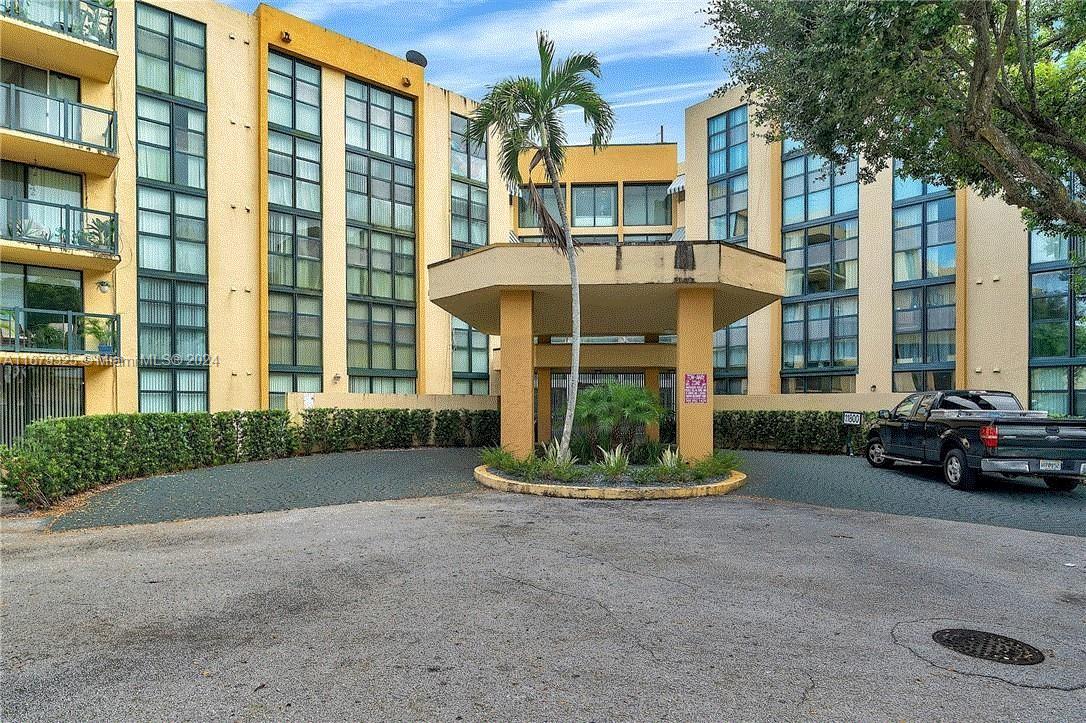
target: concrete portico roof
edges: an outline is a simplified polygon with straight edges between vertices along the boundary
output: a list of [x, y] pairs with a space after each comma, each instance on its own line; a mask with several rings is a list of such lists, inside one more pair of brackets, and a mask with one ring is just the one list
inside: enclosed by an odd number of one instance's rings
[[[620, 264], [618, 247], [608, 245], [579, 247], [578, 256], [582, 306], [582, 333], [589, 335], [622, 334], [666, 334], [676, 330], [676, 291], [687, 286], [714, 289], [714, 328], [720, 329], [780, 299], [784, 291], [784, 262], [778, 257], [716, 242], [693, 244], [694, 270], [675, 269], [676, 245], [622, 245]], [[429, 297], [432, 302], [486, 334], [500, 333], [499, 295], [502, 290], [532, 290], [533, 294], [533, 334], [542, 336], [570, 334], [570, 278], [566, 259], [547, 244], [496, 244], [429, 265]]]

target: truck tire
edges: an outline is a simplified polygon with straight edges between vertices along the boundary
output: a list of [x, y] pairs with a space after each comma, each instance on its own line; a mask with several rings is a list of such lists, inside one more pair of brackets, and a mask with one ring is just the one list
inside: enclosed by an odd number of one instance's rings
[[877, 468], [886, 468], [893, 466], [893, 461], [887, 458], [885, 454], [885, 450], [880, 436], [874, 436], [869, 439], [865, 455], [869, 464]]
[[1068, 492], [1073, 490], [1079, 485], [1079, 480], [1074, 478], [1060, 477], [1045, 477], [1044, 480], [1046, 486], [1055, 491]]
[[976, 471], [970, 468], [964, 451], [959, 448], [950, 448], [943, 457], [942, 465], [944, 481], [954, 489], [965, 491], [975, 490], [977, 486], [977, 476]]

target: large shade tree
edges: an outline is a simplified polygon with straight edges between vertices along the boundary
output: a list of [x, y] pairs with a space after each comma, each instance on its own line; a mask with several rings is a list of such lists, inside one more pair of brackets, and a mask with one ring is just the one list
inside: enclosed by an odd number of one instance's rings
[[755, 118], [839, 163], [859, 153], [868, 164], [861, 174], [867, 181], [896, 157], [906, 174], [946, 185], [970, 185], [986, 196], [1001, 194], [1007, 202], [1023, 208], [1028, 223], [1053, 233], [1086, 233], [1086, 34], [1086, 3], [1080, 0], [920, 0], [897, 2], [878, 0], [808, 0], [802, 3], [773, 0], [710, 0], [708, 23], [717, 31], [713, 47], [729, 58], [732, 84], [745, 84], [756, 102]]
[[[522, 155], [528, 155], [528, 201], [540, 221], [544, 237], [567, 259], [571, 285], [571, 364], [567, 390], [567, 406], [560, 443], [560, 454], [567, 455], [569, 447], [578, 392], [581, 341], [581, 310], [576, 248], [570, 229], [569, 216], [559, 182], [565, 161], [566, 132], [563, 117], [565, 110], [581, 111], [584, 121], [591, 130], [591, 145], [598, 151], [609, 142], [614, 127], [614, 115], [610, 106], [599, 94], [591, 77], [601, 76], [599, 58], [593, 53], [575, 53], [556, 63], [554, 43], [544, 31], [536, 35], [541, 70], [538, 78], [523, 76], [506, 79], [490, 87], [470, 118], [467, 136], [475, 142], [482, 142], [490, 131], [496, 133], [499, 141], [499, 164], [503, 178], [512, 186], [519, 187], [522, 182], [520, 163]], [[540, 165], [556, 199], [557, 219], [552, 216], [532, 179], [532, 171]], [[550, 410], [538, 410], [542, 415]]]

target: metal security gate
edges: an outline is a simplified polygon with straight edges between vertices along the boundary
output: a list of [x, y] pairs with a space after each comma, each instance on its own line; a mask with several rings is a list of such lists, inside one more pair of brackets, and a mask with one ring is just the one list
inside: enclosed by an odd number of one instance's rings
[[79, 416], [84, 414], [84, 369], [77, 367], [23, 366], [3, 365], [0, 380], [0, 444], [10, 445], [21, 436], [27, 425], [39, 419], [56, 417]]

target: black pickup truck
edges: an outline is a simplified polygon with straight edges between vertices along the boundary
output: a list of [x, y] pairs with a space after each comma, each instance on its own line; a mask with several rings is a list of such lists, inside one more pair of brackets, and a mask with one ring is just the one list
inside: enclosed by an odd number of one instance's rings
[[1005, 476], [1041, 478], [1053, 490], [1068, 491], [1074, 489], [1086, 475], [1086, 420], [1050, 418], [1047, 412], [1025, 410], [1015, 396], [1008, 392], [973, 390], [954, 390], [911, 394], [892, 410], [880, 410], [876, 424], [868, 434], [866, 456], [872, 466], [888, 467], [896, 462], [942, 466], [944, 480], [954, 489], [975, 490], [980, 474], [997, 473]]

